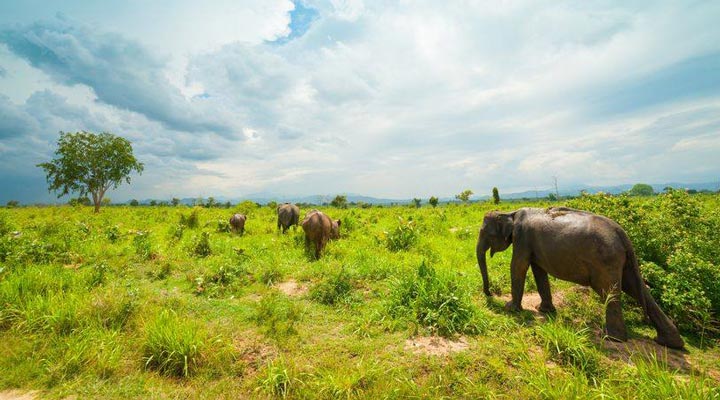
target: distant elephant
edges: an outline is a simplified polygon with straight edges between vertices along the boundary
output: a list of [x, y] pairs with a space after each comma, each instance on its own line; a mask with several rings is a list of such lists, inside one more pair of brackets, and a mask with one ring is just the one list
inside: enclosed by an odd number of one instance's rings
[[297, 226], [299, 221], [300, 210], [298, 206], [289, 203], [285, 203], [277, 206], [277, 210], [278, 218], [277, 225], [278, 229], [282, 229], [282, 233], [285, 233], [290, 226]]
[[230, 225], [232, 230], [241, 234], [244, 234], [244, 229], [245, 223], [247, 219], [246, 215], [240, 214], [235, 214], [230, 218], [229, 223]]
[[621, 341], [627, 341], [627, 333], [622, 314], [620, 296], [621, 290], [637, 301], [656, 329], [657, 335], [656, 342], [667, 347], [681, 349], [684, 343], [675, 325], [661, 310], [647, 289], [640, 274], [637, 258], [628, 236], [617, 223], [608, 218], [587, 212], [563, 207], [547, 208], [524, 208], [509, 213], [489, 212], [485, 215], [478, 239], [476, 253], [483, 280], [483, 292], [490, 296], [485, 252], [490, 248], [492, 257], [495, 252], [503, 251], [513, 244], [511, 270], [512, 300], [506, 304], [506, 308], [513, 311], [520, 311], [526, 276], [528, 268], [532, 270], [541, 299], [540, 312], [554, 312], [548, 278], [548, 274], [564, 280], [592, 287], [604, 301], [610, 296], [606, 311], [606, 332], [609, 338]]
[[340, 220], [333, 220], [325, 214], [317, 210], [311, 210], [306, 216], [301, 225], [305, 233], [305, 245], [307, 249], [311, 243], [315, 245], [315, 258], [319, 259], [321, 253], [327, 243], [331, 239], [339, 239], [339, 228], [341, 224]]

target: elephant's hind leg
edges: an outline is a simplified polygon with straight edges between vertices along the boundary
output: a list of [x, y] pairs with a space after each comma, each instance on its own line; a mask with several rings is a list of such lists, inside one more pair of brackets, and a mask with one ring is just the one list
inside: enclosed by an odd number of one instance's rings
[[621, 293], [617, 285], [606, 285], [600, 286], [592, 284], [593, 289], [600, 295], [602, 301], [605, 305], [605, 311], [606, 315], [605, 322], [605, 333], [609, 339], [623, 342], [627, 340], [627, 331], [623, 316], [621, 300], [620, 295]]
[[678, 330], [671, 320], [667, 317], [657, 304], [645, 286], [644, 282], [640, 282], [639, 286], [636, 277], [632, 270], [626, 268], [623, 273], [622, 290], [638, 302], [638, 304], [642, 304], [643, 296], [647, 311], [647, 315], [654, 326], [656, 330], [657, 334], [656, 342], [667, 347], [678, 349], [684, 348], [684, 342]]
[[555, 313], [556, 310], [552, 302], [552, 299], [549, 282], [548, 275], [546, 271], [536, 265], [531, 264], [531, 267], [538, 291], [541, 299], [541, 303], [537, 309], [543, 313]]

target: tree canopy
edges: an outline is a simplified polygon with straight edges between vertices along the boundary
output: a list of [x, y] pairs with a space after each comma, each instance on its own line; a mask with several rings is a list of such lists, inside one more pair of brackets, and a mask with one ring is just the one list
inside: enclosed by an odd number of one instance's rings
[[495, 204], [499, 204], [500, 202], [500, 200], [499, 191], [497, 187], [493, 187], [492, 191], [493, 203]]
[[650, 185], [642, 183], [637, 183], [631, 188], [629, 192], [631, 195], [638, 196], [650, 196], [654, 194], [654, 190], [653, 189]]
[[471, 192], [473, 191], [468, 189], [455, 196], [455, 198], [463, 202], [463, 203], [467, 203], [469, 200], [470, 196], [471, 196], [475, 193]]
[[127, 139], [105, 132], [98, 134], [86, 131], [74, 132], [61, 132], [57, 143], [58, 147], [55, 152], [56, 158], [48, 162], [42, 163], [37, 165], [45, 170], [46, 176], [50, 191], [56, 192], [58, 197], [73, 193], [77, 193], [80, 198], [90, 194], [95, 208], [95, 212], [99, 212], [103, 197], [108, 190], [117, 188], [123, 181], [130, 184], [130, 174], [134, 171], [141, 174], [145, 166], [134, 157], [131, 143]]

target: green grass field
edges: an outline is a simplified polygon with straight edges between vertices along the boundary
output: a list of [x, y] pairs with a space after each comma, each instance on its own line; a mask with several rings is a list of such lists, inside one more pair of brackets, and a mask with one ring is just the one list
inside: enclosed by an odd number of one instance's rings
[[[304, 251], [302, 229], [291, 230], [284, 235], [277, 233], [275, 209], [244, 204], [228, 209], [194, 209], [186, 207], [105, 207], [98, 215], [86, 207], [0, 208], [0, 389], [38, 390], [41, 397], [118, 398], [720, 398], [720, 349], [711, 323], [707, 331], [684, 331], [688, 352], [668, 351], [651, 343], [655, 333], [630, 301], [623, 305], [632, 340], [626, 345], [601, 341], [603, 306], [595, 295], [572, 284], [550, 279], [559, 313], [550, 319], [527, 309], [520, 314], [505, 313], [501, 296], [509, 294], [511, 249], [488, 259], [494, 298], [484, 298], [475, 255], [476, 236], [485, 211], [493, 209], [511, 210], [523, 206], [545, 207], [547, 203], [512, 203], [378, 208], [320, 209], [342, 222], [340, 239], [329, 244], [323, 257], [316, 262]], [[249, 214], [244, 236], [227, 232], [227, 219], [237, 211]], [[698, 199], [700, 210], [717, 210], [720, 200], [716, 194]], [[536, 288], [529, 273], [525, 295], [531, 300]]]

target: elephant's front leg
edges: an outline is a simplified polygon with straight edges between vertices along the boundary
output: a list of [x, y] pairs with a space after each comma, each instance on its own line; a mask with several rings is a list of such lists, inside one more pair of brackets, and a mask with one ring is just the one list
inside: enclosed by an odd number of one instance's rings
[[529, 264], [529, 258], [520, 251], [515, 251], [514, 249], [511, 264], [511, 293], [512, 297], [510, 301], [506, 303], [505, 308], [510, 311], [522, 311], [522, 307], [521, 303], [523, 295], [526, 277]]

